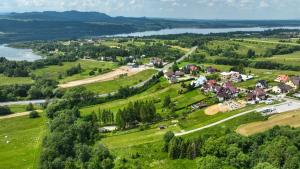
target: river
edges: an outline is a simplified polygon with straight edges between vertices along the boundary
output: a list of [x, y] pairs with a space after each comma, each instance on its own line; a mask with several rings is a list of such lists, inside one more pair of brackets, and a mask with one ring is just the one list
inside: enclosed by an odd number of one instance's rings
[[23, 60], [30, 61], [34, 61], [42, 58], [42, 57], [36, 54], [35, 55], [31, 49], [20, 49], [8, 47], [7, 45], [0, 45], [0, 57], [4, 57], [8, 59], [9, 60], [14, 60], [19, 61]]
[[103, 37], [141, 37], [157, 35], [162, 35], [181, 34], [187, 33], [200, 34], [221, 33], [235, 32], [240, 31], [246, 32], [257, 31], [261, 32], [261, 31], [277, 29], [300, 29], [300, 27], [251, 27], [247, 28], [182, 28], [164, 29], [156, 31], [135, 32], [134, 33], [122, 34], [121, 34], [105, 36]]

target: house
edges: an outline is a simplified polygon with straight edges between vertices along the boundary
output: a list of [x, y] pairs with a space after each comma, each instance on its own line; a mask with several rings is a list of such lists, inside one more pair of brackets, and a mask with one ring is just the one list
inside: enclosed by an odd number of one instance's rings
[[195, 74], [199, 73], [200, 69], [197, 65], [191, 64], [189, 64], [184, 67], [183, 68], [183, 72], [185, 72], [187, 74]]
[[238, 72], [232, 71], [230, 72], [223, 72], [219, 75], [221, 75], [221, 80], [224, 81], [240, 82], [242, 81], [242, 78], [240, 73]]
[[163, 65], [163, 60], [161, 58], [155, 57], [156, 58], [152, 58], [150, 61], [150, 64], [157, 67], [162, 67]]
[[169, 79], [170, 83], [174, 84], [178, 82], [178, 80], [176, 76], [174, 75]]
[[218, 99], [220, 102], [223, 101], [227, 100], [231, 98], [231, 93], [229, 89], [222, 87], [218, 89], [216, 94]]
[[213, 74], [221, 71], [219, 71], [219, 70], [214, 68], [210, 66], [206, 68], [206, 73], [209, 74]]
[[200, 76], [196, 81], [192, 81], [191, 84], [192, 86], [196, 87], [196, 88], [201, 86], [205, 84], [207, 81], [206, 77], [204, 76]]
[[273, 81], [278, 82], [287, 83], [289, 80], [289, 76], [287, 75], [280, 75]]
[[265, 80], [259, 80], [258, 82], [257, 80], [256, 87], [257, 88], [267, 89], [268, 87], [268, 82]]
[[186, 74], [184, 72], [180, 71], [176, 71], [174, 75], [177, 77], [182, 77]]
[[246, 100], [249, 101], [259, 101], [266, 100], [267, 98], [266, 92], [265, 92], [263, 88], [256, 88], [255, 90], [247, 94], [249, 95], [246, 96]]
[[239, 91], [238, 90], [232, 83], [232, 82], [229, 81], [223, 84], [224, 89], [225, 88], [230, 90], [228, 91], [230, 91], [232, 95], [236, 95]]
[[298, 89], [300, 85], [300, 77], [298, 76], [294, 76], [290, 78], [290, 79], [286, 84], [290, 86], [294, 89]]
[[247, 75], [241, 74], [242, 81], [247, 81], [252, 79], [255, 77], [252, 75]]
[[174, 72], [172, 71], [167, 71], [169, 72], [165, 72], [164, 77], [165, 75], [165, 78], [169, 80], [174, 74]]
[[278, 94], [282, 93], [280, 94], [287, 93], [288, 93], [294, 89], [290, 86], [283, 83], [282, 83], [278, 84], [278, 85], [273, 87], [272, 90], [274, 93], [278, 93]]

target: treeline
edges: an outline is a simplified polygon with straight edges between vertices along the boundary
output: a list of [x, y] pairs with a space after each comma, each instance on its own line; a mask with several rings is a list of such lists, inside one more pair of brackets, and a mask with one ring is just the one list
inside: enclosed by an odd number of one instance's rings
[[244, 168], [246, 169], [251, 168], [256, 169], [267, 168], [274, 169], [278, 168], [287, 169], [298, 169], [300, 166], [299, 159], [300, 161], [300, 147], [299, 143], [300, 139], [300, 129], [285, 127], [276, 127], [266, 132], [249, 137], [244, 137], [235, 133], [229, 133], [220, 137], [205, 135], [195, 139], [186, 139], [179, 137], [174, 137], [174, 134], [167, 132], [164, 138], [165, 144], [163, 150], [166, 151], [171, 159], [185, 159], [183, 158], [194, 159], [200, 157], [197, 163], [199, 169], [212, 169], [233, 168], [231, 169], [240, 168]]
[[58, 90], [53, 90], [57, 88], [58, 82], [54, 81], [55, 80], [41, 78], [37, 78], [34, 84], [22, 84], [18, 85], [2, 86], [0, 88], [0, 101], [12, 101], [26, 99], [38, 99], [51, 98], [55, 96], [60, 96], [62, 91]]
[[134, 127], [140, 123], [151, 123], [155, 121], [155, 120], [159, 118], [159, 116], [156, 112], [156, 109], [154, 103], [151, 101], [136, 101], [138, 102], [130, 103], [129, 103], [127, 107], [123, 109], [120, 109], [116, 115], [116, 123], [120, 129], [126, 129]]
[[296, 46], [279, 44], [273, 49], [267, 49], [267, 50], [263, 56], [266, 57], [270, 57], [274, 55], [281, 55], [290, 54], [300, 50], [300, 46]]
[[216, 64], [224, 65], [237, 66], [242, 65], [246, 67], [250, 67], [258, 69], [267, 69], [284, 70], [298, 71], [300, 70], [300, 66], [288, 65], [281, 63], [272, 62], [268, 61], [252, 61], [244, 59], [232, 59], [228, 58], [224, 59], [223, 58], [219, 58], [212, 61], [212, 62]]
[[12, 77], [29, 77], [32, 70], [43, 68], [43, 67], [51, 65], [62, 65], [62, 62], [68, 61], [69, 62], [76, 61], [77, 59], [76, 57], [70, 56], [60, 56], [56, 57], [48, 57], [44, 59], [37, 60], [33, 62], [23, 61], [10, 61], [3, 57], [0, 57], [0, 74], [4, 74], [5, 76]]
[[[96, 114], [92, 113], [91, 115], [85, 117], [81, 117], [77, 105], [83, 105], [91, 101], [91, 96], [87, 96], [88, 92], [82, 88], [70, 91], [67, 91], [62, 100], [58, 100], [48, 105], [46, 109], [47, 116], [50, 120], [49, 129], [42, 145], [40, 161], [40, 168], [45, 169], [79, 169], [83, 168], [88, 169], [109, 169], [114, 167], [114, 160], [108, 149], [103, 145], [97, 142], [100, 138], [98, 120]], [[71, 96], [74, 99], [69, 100]]]
[[82, 70], [82, 69], [80, 64], [77, 64], [77, 65], [70, 68], [71, 69], [66, 70], [66, 74], [67, 76], [71, 76], [75, 74], [77, 74], [83, 71]]

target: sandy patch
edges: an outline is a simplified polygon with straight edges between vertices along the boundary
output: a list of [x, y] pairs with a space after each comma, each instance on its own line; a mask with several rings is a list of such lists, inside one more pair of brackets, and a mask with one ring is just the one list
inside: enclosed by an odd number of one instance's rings
[[221, 112], [225, 112], [229, 111], [229, 108], [221, 103], [219, 104], [213, 105], [205, 109], [205, 114], [208, 115], [215, 115]]
[[292, 127], [300, 127], [300, 112], [298, 109], [297, 111], [293, 111], [276, 115], [272, 116], [266, 121], [256, 122], [245, 124], [242, 125], [237, 128], [236, 132], [240, 134], [245, 136], [249, 136], [254, 134], [266, 131], [273, 128], [273, 127], [277, 125], [280, 126], [286, 126], [288, 125]]
[[204, 111], [206, 115], [215, 115], [219, 113], [224, 113], [230, 111], [236, 110], [242, 108], [246, 106], [246, 103], [243, 101], [226, 101], [228, 102], [221, 103], [214, 105], [211, 106], [205, 109], [205, 111]]
[[114, 71], [90, 78], [84, 79], [82, 80], [78, 80], [70, 82], [64, 84], [60, 84], [59, 87], [64, 88], [69, 88], [84, 85], [93, 83], [97, 82], [101, 82], [113, 80], [120, 77], [122, 75], [124, 75], [131, 76], [148, 69], [150, 68], [143, 66], [138, 67], [140, 68], [134, 68], [126, 66], [122, 66], [114, 70]]

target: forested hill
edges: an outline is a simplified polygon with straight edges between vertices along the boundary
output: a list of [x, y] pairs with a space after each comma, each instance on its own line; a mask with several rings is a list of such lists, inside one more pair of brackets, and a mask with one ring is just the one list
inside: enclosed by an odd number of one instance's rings
[[79, 38], [85, 36], [91, 36], [110, 35], [124, 33], [129, 33], [139, 31], [156, 30], [168, 28], [215, 28], [242, 27], [271, 26], [300, 26], [300, 21], [295, 20], [283, 21], [276, 20], [268, 21], [246, 21], [232, 20], [234, 21], [226, 20], [183, 20], [169, 19], [147, 18], [143, 17], [139, 18], [127, 17], [112, 17], [103, 13], [93, 12], [85, 12], [73, 11], [59, 12], [47, 11], [45, 12], [37, 12], [15, 13], [4, 14], [0, 15], [0, 43], [6, 43], [19, 41], [38, 40], [66, 39], [75, 38]]

